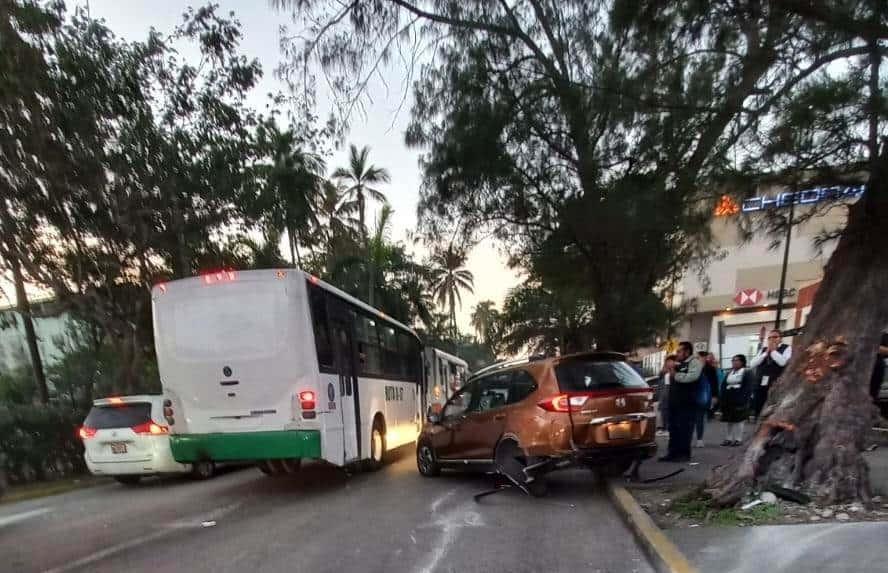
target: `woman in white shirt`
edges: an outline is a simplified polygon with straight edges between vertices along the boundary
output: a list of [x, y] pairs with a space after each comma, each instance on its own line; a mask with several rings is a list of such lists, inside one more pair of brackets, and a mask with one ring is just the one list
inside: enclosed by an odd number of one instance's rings
[[746, 367], [746, 357], [742, 355], [737, 355], [732, 358], [732, 368], [724, 380], [724, 386], [721, 391], [719, 405], [722, 411], [722, 421], [726, 422], [728, 426], [727, 436], [721, 446], [738, 446], [742, 443], [743, 437], [744, 422], [749, 415], [749, 408], [754, 380], [753, 371]]

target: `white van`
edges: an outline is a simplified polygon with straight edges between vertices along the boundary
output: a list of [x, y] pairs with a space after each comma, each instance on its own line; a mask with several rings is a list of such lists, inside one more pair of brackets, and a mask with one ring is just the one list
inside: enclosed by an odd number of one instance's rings
[[95, 475], [108, 475], [125, 484], [137, 484], [143, 476], [160, 474], [191, 473], [196, 477], [203, 479], [211, 477], [214, 472], [214, 463], [206, 461], [194, 464], [179, 463], [173, 457], [170, 446], [169, 429], [163, 417], [162, 396], [150, 395], [135, 395], [97, 399], [79, 430], [79, 435], [83, 442], [85, 462], [90, 472]]

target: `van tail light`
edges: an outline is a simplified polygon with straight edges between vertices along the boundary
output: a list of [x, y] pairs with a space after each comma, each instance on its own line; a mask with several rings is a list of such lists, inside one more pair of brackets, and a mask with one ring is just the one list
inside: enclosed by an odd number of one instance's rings
[[172, 403], [170, 399], [165, 399], [163, 402], [163, 414], [166, 421], [170, 426], [174, 425], [175, 421], [174, 416], [174, 412], [172, 407]]
[[567, 394], [562, 394], [539, 402], [538, 406], [546, 411], [555, 412], [567, 413], [568, 411], [573, 412], [580, 412], [588, 400], [588, 396], [570, 396]]
[[81, 440], [89, 439], [95, 437], [97, 430], [93, 428], [86, 426], [81, 426], [78, 430], [78, 435]]
[[155, 435], [168, 434], [169, 430], [168, 426], [160, 425], [153, 422], [148, 422], [132, 427], [132, 429], [136, 434], [149, 435]]
[[299, 399], [302, 410], [315, 410], [316, 406], [316, 400], [315, 393], [311, 391], [304, 391], [299, 393]]

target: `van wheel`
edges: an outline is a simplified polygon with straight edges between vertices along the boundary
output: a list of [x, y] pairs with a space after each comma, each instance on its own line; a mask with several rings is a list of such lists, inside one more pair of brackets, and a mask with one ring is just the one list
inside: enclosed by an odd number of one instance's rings
[[200, 480], [204, 480], [212, 478], [215, 473], [215, 465], [212, 461], [206, 460], [195, 462], [192, 466], [191, 476], [195, 479]]
[[381, 418], [377, 417], [374, 421], [370, 439], [370, 458], [366, 463], [367, 469], [371, 471], [377, 471], [383, 466], [386, 450], [385, 435]]
[[425, 477], [435, 477], [440, 475], [441, 471], [441, 467], [437, 460], [435, 453], [431, 445], [427, 442], [421, 442], [417, 449], [417, 467], [420, 474]]
[[121, 484], [130, 486], [135, 485], [139, 483], [141, 479], [141, 475], [121, 475], [119, 476], [114, 476], [114, 479]]
[[281, 467], [277, 460], [265, 460], [258, 463], [257, 466], [263, 474], [274, 477], [282, 474], [283, 472]]
[[292, 458], [290, 459], [285, 459], [279, 460], [279, 465], [283, 473], [288, 475], [297, 473], [301, 467], [301, 458]]

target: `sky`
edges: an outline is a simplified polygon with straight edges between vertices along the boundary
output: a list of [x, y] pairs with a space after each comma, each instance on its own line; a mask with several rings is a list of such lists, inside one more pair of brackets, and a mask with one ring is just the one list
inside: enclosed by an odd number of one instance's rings
[[[368, 85], [372, 101], [366, 106], [364, 114], [352, 118], [345, 145], [338, 149], [328, 161], [329, 170], [347, 164], [347, 143], [371, 147], [370, 157], [373, 164], [388, 169], [392, 183], [381, 187], [394, 210], [392, 222], [392, 239], [405, 240], [408, 232], [415, 229], [417, 224], [416, 210], [421, 179], [418, 161], [421, 150], [410, 149], [405, 145], [403, 134], [409, 119], [410, 100], [401, 106], [406, 75], [398, 66], [385, 71], [387, 90], [381, 82]], [[242, 25], [243, 35], [240, 52], [259, 60], [265, 74], [260, 84], [250, 97], [249, 104], [259, 110], [266, 110], [268, 92], [284, 91], [285, 87], [275, 76], [274, 72], [281, 59], [279, 48], [279, 30], [282, 24], [294, 29], [287, 15], [273, 10], [267, 1], [240, 2], [217, 0], [221, 15], [233, 11]], [[130, 0], [81, 0], [68, 6], [88, 6], [91, 17], [103, 19], [114, 33], [128, 40], [143, 40], [152, 26], [162, 32], [170, 31], [181, 19], [181, 15], [188, 3], [169, 0], [140, 1]], [[506, 266], [506, 258], [491, 240], [485, 240], [470, 252], [467, 266], [474, 276], [475, 293], [464, 296], [458, 319], [461, 329], [468, 332], [472, 307], [480, 300], [493, 300], [499, 308], [508, 290], [519, 282], [520, 276]], [[319, 113], [329, 112], [330, 95], [319, 88]], [[416, 251], [420, 256], [426, 252], [421, 247]], [[368, 223], [373, 220], [368, 214]]]

